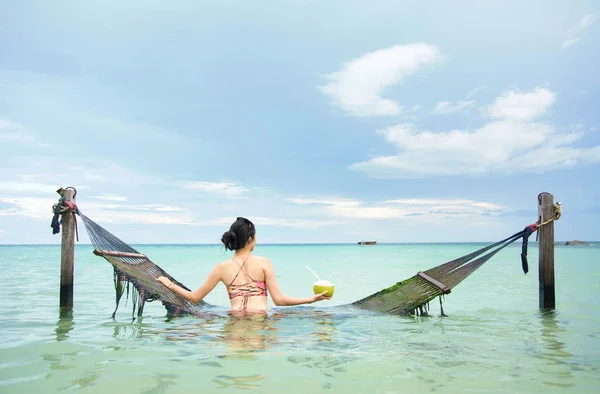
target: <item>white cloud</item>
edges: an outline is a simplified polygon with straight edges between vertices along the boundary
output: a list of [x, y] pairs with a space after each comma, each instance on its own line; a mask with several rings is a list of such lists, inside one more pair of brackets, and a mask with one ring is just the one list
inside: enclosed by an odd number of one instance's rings
[[576, 130], [580, 130], [585, 128], [585, 125], [580, 123], [575, 123], [577, 124], [571, 124], [568, 126], [572, 129]]
[[102, 195], [94, 196], [90, 196], [90, 198], [94, 199], [98, 199], [108, 201], [127, 201], [127, 197], [121, 196], [114, 194], [104, 194]]
[[325, 226], [337, 225], [343, 223], [339, 221], [325, 221], [302, 219], [286, 219], [263, 217], [253, 217], [252, 221], [258, 225], [272, 226], [281, 227], [287, 227], [307, 229], [313, 229]]
[[[93, 186], [102, 191], [131, 188], [149, 184], [164, 185], [165, 181], [157, 176], [145, 174], [120, 165], [113, 159], [88, 155], [83, 156], [51, 155], [41, 155], [10, 155], [8, 165], [0, 170], [0, 176], [14, 187], [27, 187], [27, 191], [33, 191], [42, 192], [44, 187], [53, 192], [60, 187], [74, 186], [78, 190], [87, 189]], [[32, 190], [35, 186], [40, 190]]]
[[586, 14], [581, 20], [579, 24], [579, 27], [583, 29], [585, 29], [591, 26], [597, 20], [597, 16], [594, 14]]
[[221, 195], [232, 198], [240, 197], [240, 195], [250, 190], [235, 183], [227, 182], [215, 182], [197, 181], [192, 182], [183, 183], [183, 187], [192, 190], [210, 193], [220, 194]]
[[418, 118], [418, 112], [422, 109], [421, 106], [416, 105], [411, 108], [404, 110], [401, 115], [400, 115], [402, 119], [407, 120], [414, 120]]
[[159, 177], [139, 172], [123, 166], [113, 161], [103, 161], [97, 160], [95, 166], [91, 161], [79, 159], [79, 164], [72, 164], [64, 166], [64, 172], [72, 179], [71, 184], [78, 185], [77, 189], [88, 183], [105, 187], [108, 185], [121, 185], [164, 184], [164, 181]]
[[584, 148], [571, 146], [582, 138], [583, 131], [557, 132], [552, 125], [532, 120], [544, 114], [555, 101], [555, 93], [543, 88], [537, 88], [530, 92], [508, 91], [499, 96], [488, 109], [488, 114], [493, 118], [481, 127], [472, 131], [459, 129], [443, 132], [421, 131], [411, 124], [403, 124], [376, 131], [397, 148], [396, 155], [374, 157], [367, 161], [353, 164], [348, 168], [367, 173], [375, 177], [398, 178], [425, 177], [447, 175], [528, 172], [576, 165], [582, 163], [600, 163], [600, 147]]
[[9, 234], [9, 232], [5, 230], [1, 229], [0, 230], [0, 235], [4, 235]]
[[47, 194], [54, 194], [61, 186], [55, 185], [38, 183], [24, 182], [0, 182], [0, 191], [5, 192], [15, 193], [28, 192], [33, 192]]
[[140, 210], [150, 211], [165, 212], [177, 212], [184, 211], [184, 209], [179, 207], [165, 205], [159, 204], [145, 204], [147, 205], [143, 205], [139, 206]]
[[434, 207], [437, 209], [442, 209], [460, 207], [466, 208], [466, 207], [491, 210], [499, 210], [503, 208], [501, 206], [487, 202], [478, 202], [473, 200], [463, 199], [423, 199], [406, 199], [388, 200], [381, 202], [384, 204], [397, 204], [409, 206], [425, 206]]
[[562, 46], [563, 50], [565, 48], [567, 48], [580, 41], [580, 38], [574, 38], [572, 39], [568, 39], [563, 42]]
[[437, 114], [449, 114], [454, 113], [466, 108], [471, 107], [475, 105], [475, 101], [471, 100], [461, 100], [453, 103], [448, 101], [442, 101], [437, 103], [435, 107], [433, 112]]
[[[327, 220], [322, 221], [305, 219], [282, 218], [278, 218], [255, 216], [248, 216], [248, 219], [258, 226], [263, 226], [286, 227], [304, 229], [316, 229], [324, 226], [337, 225], [343, 223], [339, 221]], [[221, 217], [214, 219], [197, 222], [198, 225], [214, 226], [230, 226], [236, 219], [232, 217]]]
[[289, 200], [296, 203], [323, 206], [317, 209], [319, 213], [341, 218], [354, 219], [395, 219], [419, 216], [448, 218], [447, 217], [498, 216], [505, 209], [501, 206], [487, 202], [480, 202], [463, 199], [406, 199], [388, 200], [372, 204], [368, 204], [354, 200], [354, 204], [348, 204], [347, 200], [337, 199], [307, 199], [295, 198]]
[[438, 102], [435, 106], [433, 110], [433, 114], [443, 115], [452, 114], [458, 112], [467, 108], [474, 107], [476, 103], [475, 101], [470, 99], [474, 96], [481, 90], [485, 87], [483, 85], [479, 85], [468, 92], [465, 100], [459, 100], [455, 102], [447, 101], [448, 100]]
[[33, 134], [25, 129], [26, 128], [21, 125], [10, 122], [6, 120], [0, 119], [0, 141], [2, 141], [2, 145], [9, 143], [27, 144], [27, 145], [35, 147], [49, 147], [49, 145], [38, 142]]
[[33, 139], [29, 134], [24, 132], [22, 126], [0, 119], [0, 139], [11, 141], [23, 142], [27, 142], [33, 140]]
[[568, 38], [564, 42], [563, 40], [562, 48], [565, 49], [580, 41], [581, 41], [581, 36], [585, 30], [592, 26], [595, 22], [597, 20], [597, 16], [594, 14], [585, 14], [582, 18], [578, 24], [572, 28]]
[[[82, 213], [99, 223], [130, 224], [176, 224], [200, 226], [228, 226], [236, 219], [232, 217], [218, 217], [214, 219], [197, 220], [193, 210], [189, 210], [181, 207], [161, 204], [140, 204], [136, 205], [106, 202], [88, 202], [80, 206]], [[0, 196], [0, 203], [7, 204], [11, 207], [4, 209], [0, 209], [0, 216], [21, 216], [34, 219], [49, 220], [52, 216], [51, 207], [57, 202], [57, 198], [32, 197], [12, 197]], [[287, 218], [279, 218], [260, 216], [250, 216], [253, 222], [258, 225], [304, 229], [313, 229], [325, 226], [340, 224], [340, 221]]]
[[489, 108], [489, 113], [492, 117], [516, 120], [528, 120], [539, 116], [545, 113], [556, 101], [556, 94], [548, 89], [539, 87], [530, 92], [523, 92], [516, 90], [510, 90], [505, 92], [495, 100], [495, 101]]
[[357, 200], [347, 199], [319, 199], [297, 198], [288, 198], [287, 200], [295, 204], [304, 205], [322, 204], [327, 205], [332, 205], [353, 207], [361, 204], [361, 202]]
[[146, 213], [130, 212], [125, 211], [121, 212], [113, 211], [101, 211], [94, 217], [86, 215], [99, 223], [105, 222], [123, 224], [158, 224], [181, 225], [194, 225], [195, 221], [193, 218], [187, 215], [170, 215], [153, 212]]
[[[194, 224], [194, 219], [182, 208], [169, 206], [158, 204], [136, 205], [107, 204], [103, 203], [86, 203], [83, 210], [85, 215], [98, 222], [107, 222], [123, 224]], [[1, 197], [0, 202], [11, 205], [11, 208], [0, 210], [0, 216], [23, 216], [35, 219], [40, 219], [49, 220], [52, 216], [51, 207], [58, 201], [56, 199], [33, 197], [21, 197], [17, 198], [7, 197]]]
[[30, 197], [20, 197], [16, 198], [12, 197], [4, 197], [0, 198], [0, 202], [5, 204], [14, 205], [10, 208], [0, 210], [0, 216], [11, 216], [16, 215], [29, 217], [39, 219], [48, 219], [53, 215], [51, 210], [54, 203], [55, 204], [57, 199]]
[[469, 91], [467, 95], [467, 98], [470, 98], [474, 96], [479, 92], [485, 88], [485, 86], [483, 85], [479, 85]]
[[402, 107], [395, 101], [382, 97], [383, 91], [402, 82], [421, 68], [427, 65], [441, 61], [443, 57], [436, 46], [420, 43], [404, 45], [395, 45], [391, 47], [377, 50], [346, 62], [341, 69], [326, 76], [329, 80], [327, 84], [318, 88], [324, 93], [330, 96], [335, 104], [351, 114], [359, 116], [380, 116], [397, 115], [402, 112]]
[[[103, 209], [113, 210], [134, 211], [140, 211], [163, 212], [180, 212], [185, 210], [180, 207], [171, 206], [160, 204], [149, 204], [133, 205], [111, 204], [104, 204], [100, 205], [96, 204], [92, 204], [91, 207], [100, 207]], [[86, 204], [86, 207], [90, 206], [90, 204]]]

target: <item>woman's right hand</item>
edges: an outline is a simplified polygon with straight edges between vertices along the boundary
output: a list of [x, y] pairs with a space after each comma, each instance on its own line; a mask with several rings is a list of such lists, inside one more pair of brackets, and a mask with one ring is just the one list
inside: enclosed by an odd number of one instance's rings
[[162, 276], [160, 276], [155, 279], [166, 287], [169, 288], [171, 287], [172, 281], [167, 278], [168, 277]]
[[312, 298], [313, 301], [311, 302], [316, 302], [324, 300], [329, 300], [333, 297], [330, 297], [326, 296], [327, 292], [326, 290], [325, 292], [318, 294], [314, 295]]

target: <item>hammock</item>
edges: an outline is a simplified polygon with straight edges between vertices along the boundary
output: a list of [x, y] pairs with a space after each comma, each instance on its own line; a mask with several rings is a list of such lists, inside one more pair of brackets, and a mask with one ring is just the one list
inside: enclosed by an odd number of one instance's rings
[[[212, 305], [202, 301], [198, 304], [194, 304], [184, 299], [168, 289], [155, 279], [159, 276], [165, 276], [185, 289], [190, 290], [153, 262], [145, 255], [139, 252], [81, 213], [75, 205], [60, 200], [52, 224], [54, 234], [60, 232], [57, 217], [61, 203], [81, 217], [94, 247], [94, 254], [103, 257], [113, 266], [116, 297], [116, 306], [112, 316], [116, 314], [123, 292], [127, 291], [126, 299], [131, 295], [133, 307], [132, 315], [140, 317], [143, 312], [145, 303], [160, 300], [167, 310], [168, 317], [174, 317], [186, 314], [199, 315], [203, 309]], [[523, 273], [528, 273], [527, 252], [527, 240], [532, 233], [537, 230], [538, 224], [532, 224], [524, 229], [500, 241], [482, 248], [476, 251], [423, 272], [419, 272], [413, 277], [345, 306], [349, 306], [389, 314], [412, 315], [427, 315], [429, 302], [437, 297], [442, 297], [476, 270], [502, 249], [519, 239], [523, 239], [521, 257]]]
[[353, 303], [351, 305], [359, 308], [392, 314], [427, 315], [429, 302], [435, 298], [440, 297], [441, 314], [444, 315], [441, 301], [443, 295], [450, 293], [452, 288], [460, 283], [502, 249], [517, 240], [523, 237], [523, 243], [521, 256], [523, 272], [528, 273], [527, 250], [527, 240], [534, 231], [535, 225], [530, 225], [523, 230], [503, 240], [451, 261], [423, 272], [419, 272], [414, 276]]

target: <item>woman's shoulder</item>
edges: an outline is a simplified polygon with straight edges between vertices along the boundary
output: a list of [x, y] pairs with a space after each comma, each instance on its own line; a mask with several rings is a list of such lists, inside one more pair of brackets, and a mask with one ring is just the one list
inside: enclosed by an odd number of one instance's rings
[[[268, 257], [252, 254], [250, 259], [252, 262], [270, 264], [270, 260]], [[230, 258], [217, 263], [218, 266], [225, 266], [233, 264], [235, 264], [235, 261], [231, 258]]]
[[254, 255], [253, 256], [253, 260], [258, 263], [263, 264], [269, 264], [271, 263], [269, 258], [264, 256]]

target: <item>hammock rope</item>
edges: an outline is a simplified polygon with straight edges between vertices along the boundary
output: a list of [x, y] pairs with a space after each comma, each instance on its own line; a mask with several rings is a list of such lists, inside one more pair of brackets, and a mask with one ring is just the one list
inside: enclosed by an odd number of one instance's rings
[[[201, 309], [211, 305], [203, 301], [196, 305], [175, 294], [156, 280], [157, 276], [165, 276], [183, 288], [190, 290], [170, 275], [146, 256], [80, 212], [75, 203], [61, 198], [53, 208], [54, 214], [51, 225], [54, 235], [60, 231], [60, 223], [56, 217], [68, 210], [73, 214], [81, 217], [94, 248], [93, 253], [107, 260], [113, 267], [116, 306], [112, 316], [115, 317], [122, 296], [126, 291], [126, 300], [131, 296], [133, 307], [132, 316], [141, 316], [146, 302], [159, 301], [166, 307], [168, 317], [201, 313]], [[428, 303], [439, 296], [441, 311], [443, 316], [442, 298], [500, 251], [517, 240], [522, 239], [521, 261], [523, 272], [528, 274], [527, 251], [528, 238], [542, 226], [561, 217], [561, 204], [556, 203], [554, 216], [542, 222], [541, 217], [537, 222], [510, 236], [473, 252], [416, 274], [408, 279], [347, 305], [368, 310], [391, 314], [416, 315], [428, 315]]]

